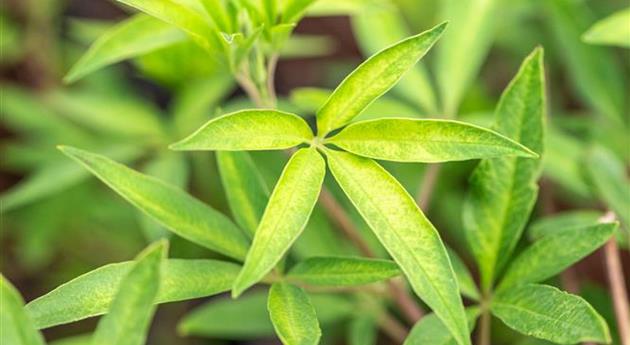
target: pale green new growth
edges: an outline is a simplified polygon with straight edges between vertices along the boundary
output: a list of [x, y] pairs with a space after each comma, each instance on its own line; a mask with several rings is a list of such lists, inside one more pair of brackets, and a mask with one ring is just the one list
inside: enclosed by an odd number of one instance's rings
[[90, 48], [72, 68], [63, 80], [67, 82], [73, 82], [97, 70], [114, 63], [150, 52], [170, 45], [188, 39], [182, 31], [161, 21], [143, 14], [138, 14], [121, 22], [109, 30], [95, 41]]
[[578, 296], [569, 294], [550, 286], [530, 284], [510, 289], [496, 296], [492, 304], [492, 312], [508, 326], [524, 334], [562, 344], [572, 344], [580, 342], [590, 342], [611, 343], [610, 334], [605, 321], [588, 303]]
[[525, 147], [510, 139], [490, 130], [456, 121], [444, 120], [429, 120], [394, 118], [363, 121], [351, 124], [335, 136], [327, 141], [352, 153], [369, 158], [402, 162], [420, 162], [431, 163], [506, 156], [536, 157], [537, 155]]
[[184, 238], [225, 255], [241, 260], [246, 256], [248, 241], [244, 233], [225, 216], [179, 189], [149, 176], [144, 175], [123, 165], [110, 160], [106, 157], [70, 147], [60, 147], [61, 151], [78, 162], [131, 203], [175, 233]]
[[534, 243], [513, 260], [506, 273], [499, 287], [502, 290], [517, 285], [541, 282], [561, 272], [565, 269], [603, 245], [614, 233], [619, 224], [612, 223], [608, 224], [598, 224], [567, 229], [544, 237]]
[[312, 131], [304, 120], [296, 115], [275, 110], [243, 110], [221, 116], [208, 122], [194, 133], [181, 141], [171, 145], [170, 148], [176, 150], [224, 150], [229, 151], [252, 150], [264, 150], [285, 149], [293, 147], [299, 144], [309, 142], [313, 137]]
[[300, 287], [285, 283], [274, 283], [269, 291], [268, 306], [269, 314], [277, 334], [284, 345], [314, 345], [318, 344], [321, 334], [319, 324], [315, 310], [305, 292]]
[[411, 68], [433, 45], [439, 39], [447, 24], [443, 23], [418, 35], [406, 39], [372, 56], [345, 78], [317, 113], [318, 131], [319, 135], [323, 137], [332, 130], [341, 127], [360, 114], [367, 106], [394, 86], [407, 70]]
[[223, 187], [225, 188], [227, 200], [235, 220], [241, 227], [249, 232], [253, 236], [263, 214], [268, 201], [270, 192], [266, 184], [250, 156], [247, 152], [236, 152], [220, 151], [216, 153], [217, 163]]
[[[404, 345], [455, 345], [457, 344], [452, 335], [440, 320], [435, 314], [430, 314], [423, 317], [413, 328], [405, 340]], [[466, 313], [470, 329], [474, 329], [477, 317], [479, 316], [480, 312], [479, 308], [475, 307], [470, 307], [466, 309]]]
[[299, 263], [290, 270], [286, 277], [290, 281], [294, 281], [311, 285], [349, 286], [367, 284], [382, 281], [396, 276], [401, 273], [398, 267], [394, 262], [386, 260], [345, 257], [311, 257]]
[[[487, 289], [492, 285], [499, 270], [504, 266], [521, 235], [535, 202], [538, 190], [536, 182], [540, 174], [540, 160], [516, 157], [508, 157], [483, 160], [474, 171], [470, 179], [470, 191], [464, 207], [464, 222], [467, 240], [480, 268], [482, 288]], [[495, 130], [541, 154], [543, 150], [544, 117], [545, 111], [543, 53], [541, 48], [537, 48], [524, 61], [518, 73], [504, 92], [496, 109]]]
[[290, 23], [297, 22], [304, 13], [305, 10], [313, 3], [318, 0], [285, 0], [280, 2], [283, 6], [282, 7], [282, 22], [286, 23]]
[[319, 153], [313, 148], [299, 150], [291, 157], [275, 187], [256, 232], [243, 268], [234, 284], [232, 295], [236, 297], [246, 289], [260, 280], [281, 260], [283, 256], [304, 229], [317, 200], [325, 174], [325, 162]]
[[630, 8], [625, 9], [617, 12], [595, 23], [587, 32], [583, 34], [582, 39], [586, 42], [594, 44], [610, 45], [630, 48]]
[[25, 345], [45, 345], [43, 337], [36, 329], [30, 316], [24, 311], [24, 303], [19, 293], [11, 283], [2, 275], [0, 275], [0, 344]]
[[[133, 266], [133, 262], [124, 262], [104, 266], [80, 276], [60, 286], [48, 293], [27, 304], [26, 309], [36, 327], [41, 329], [76, 321], [102, 314], [106, 312], [119, 286], [120, 282]], [[164, 262], [162, 270], [159, 290], [155, 303], [161, 303], [185, 300], [209, 296], [228, 291], [231, 287], [241, 267], [232, 263], [213, 260], [195, 260], [169, 259]]]
[[139, 254], [129, 271], [121, 280], [116, 293], [108, 309], [108, 313], [100, 320], [92, 338], [92, 345], [141, 345], [145, 343], [148, 327], [155, 311], [155, 301], [160, 286], [162, 263], [167, 254], [168, 242], [160, 241], [150, 246]]
[[348, 197], [407, 277], [414, 291], [441, 319], [460, 345], [470, 344], [469, 332], [456, 278], [446, 251], [436, 230], [420, 210], [413, 199], [391, 175], [374, 161], [347, 153], [330, 150], [325, 150], [329, 166], [335, 178]]

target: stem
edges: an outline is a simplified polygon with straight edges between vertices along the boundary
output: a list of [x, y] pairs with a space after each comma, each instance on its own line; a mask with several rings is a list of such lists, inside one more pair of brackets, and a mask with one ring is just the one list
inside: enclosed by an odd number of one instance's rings
[[419, 205], [420, 209], [426, 212], [430, 205], [431, 197], [435, 188], [436, 183], [438, 179], [442, 164], [432, 164], [427, 167], [422, 183], [421, 183], [417, 193], [416, 202]]
[[[618, 327], [620, 339], [622, 345], [630, 345], [630, 312], [628, 308], [628, 298], [618, 246], [615, 238], [613, 237], [605, 244], [604, 248], [606, 268]], [[609, 222], [615, 219], [614, 213], [609, 212], [601, 218], [599, 222]]]
[[271, 55], [268, 60], [267, 64], [267, 75], [266, 80], [267, 94], [269, 98], [272, 107], [276, 107], [277, 99], [275, 88], [275, 74], [279, 56], [277, 53]]
[[406, 328], [397, 320], [388, 314], [384, 313], [379, 316], [378, 323], [381, 329], [393, 340], [398, 344], [402, 344], [406, 338], [408, 333]]
[[264, 103], [260, 94], [256, 86], [251, 79], [247, 76], [243, 74], [235, 75], [236, 80], [247, 95], [255, 105], [257, 107], [264, 107]]
[[479, 328], [477, 335], [477, 345], [491, 345], [491, 338], [490, 334], [491, 326], [491, 315], [485, 306], [481, 314]]

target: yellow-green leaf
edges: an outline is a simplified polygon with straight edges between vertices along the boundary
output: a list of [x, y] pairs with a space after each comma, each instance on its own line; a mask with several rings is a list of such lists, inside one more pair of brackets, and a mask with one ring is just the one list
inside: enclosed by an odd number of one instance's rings
[[[26, 309], [36, 327], [41, 329], [80, 320], [105, 313], [114, 297], [122, 279], [130, 270], [135, 262], [129, 261], [104, 266], [77, 277], [29, 303]], [[169, 259], [164, 262], [160, 282], [160, 286], [155, 303], [161, 303], [185, 300], [209, 296], [224, 292], [229, 290], [240, 269], [236, 264], [214, 260], [197, 260]]]
[[387, 48], [372, 56], [345, 78], [317, 113], [318, 131], [320, 136], [323, 136], [331, 131], [344, 125], [357, 116], [372, 102], [393, 87], [406, 71], [415, 65], [427, 52], [439, 38], [446, 27], [447, 23], [443, 23], [429, 30], [401, 41]]
[[347, 153], [330, 150], [326, 150], [329, 166], [336, 180], [362, 216], [387, 250], [397, 263], [409, 281], [415, 293], [437, 314], [460, 345], [470, 344], [469, 331], [457, 281], [444, 246], [436, 230], [418, 207], [413, 199], [401, 185], [390, 174], [374, 161]]
[[237, 297], [246, 289], [260, 280], [279, 262], [304, 229], [317, 200], [325, 174], [325, 161], [314, 148], [300, 150], [293, 155], [287, 164], [274, 189], [256, 232], [243, 268], [234, 284], [232, 295]]
[[308, 125], [303, 119], [296, 115], [275, 110], [243, 110], [221, 116], [211, 120], [195, 132], [186, 138], [170, 146], [173, 150], [222, 150], [229, 151], [286, 149], [311, 140], [313, 136], [312, 132]]
[[141, 345], [145, 343], [146, 337], [150, 322], [155, 311], [155, 300], [160, 286], [162, 263], [167, 254], [168, 241], [160, 241], [150, 246], [138, 255], [128, 272], [121, 280], [116, 293], [108, 309], [107, 313], [99, 322], [92, 338], [92, 345], [108, 345], [112, 344], [123, 345]]
[[617, 12], [595, 23], [582, 37], [584, 41], [592, 44], [611, 45], [630, 48], [630, 7]]
[[516, 288], [508, 289], [495, 297], [491, 306], [493, 314], [499, 318], [508, 326], [523, 334], [563, 344], [574, 344], [580, 342], [587, 342], [610, 343], [611, 339], [608, 327], [604, 319], [581, 297], [563, 292], [551, 286], [534, 284], [528, 284]]
[[300, 262], [293, 267], [286, 276], [288, 280], [313, 285], [347, 286], [367, 284], [382, 281], [396, 276], [401, 273], [396, 263], [388, 260], [346, 257], [311, 257]]
[[11, 283], [2, 275], [0, 275], [0, 303], [1, 307], [0, 314], [0, 343], [4, 344], [21, 345], [45, 345], [44, 339], [34, 326], [31, 317], [24, 311], [24, 303], [19, 293]]
[[536, 157], [535, 153], [516, 142], [496, 132], [473, 125], [455, 121], [393, 118], [372, 120], [354, 123], [345, 128], [338, 134], [327, 141], [347, 151], [362, 156], [376, 159], [403, 162], [442, 162], [508, 156]]
[[[405, 340], [404, 345], [453, 345], [457, 344], [455, 340], [448, 330], [435, 314], [430, 314], [424, 316], [413, 328]], [[466, 312], [470, 329], [474, 329], [478, 315], [479, 317], [480, 310], [476, 307], [468, 307]]]
[[71, 147], [59, 147], [64, 153], [82, 165], [128, 201], [179, 236], [222, 254], [238, 259], [243, 259], [247, 253], [248, 241], [243, 231], [234, 225], [227, 217], [179, 189], [154, 178], [140, 173], [136, 171], [102, 156]]
[[312, 305], [306, 293], [300, 287], [285, 283], [274, 283], [269, 291], [268, 306], [269, 314], [275, 330], [284, 345], [317, 345], [321, 336], [321, 332], [314, 307]]

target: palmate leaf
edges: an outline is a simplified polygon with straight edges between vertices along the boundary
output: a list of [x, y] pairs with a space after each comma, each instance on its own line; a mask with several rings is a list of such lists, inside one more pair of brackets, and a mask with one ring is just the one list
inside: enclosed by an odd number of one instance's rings
[[269, 189], [250, 156], [248, 152], [236, 152], [220, 151], [216, 153], [217, 164], [223, 186], [226, 192], [227, 200], [235, 221], [253, 237], [268, 202], [270, 193]]
[[173, 26], [155, 18], [142, 14], [138, 14], [115, 25], [94, 42], [89, 49], [71, 69], [63, 80], [67, 82], [74, 82], [88, 74], [106, 66], [165, 47], [189, 38], [182, 31]]
[[[77, 277], [29, 303], [25, 308], [37, 328], [46, 328], [79, 320], [106, 313], [120, 285], [121, 280], [131, 269], [134, 263], [130, 261], [106, 265]], [[164, 262], [161, 275], [159, 291], [154, 303], [161, 303], [185, 300], [215, 295], [229, 290], [241, 267], [232, 263], [215, 260], [197, 260], [169, 259]]]
[[323, 137], [332, 130], [341, 127], [360, 114], [367, 106], [394, 86], [407, 70], [420, 60], [439, 38], [446, 27], [447, 23], [443, 23], [431, 29], [415, 36], [410, 37], [391, 46], [372, 56], [345, 78], [317, 113], [318, 134]]
[[398, 267], [394, 262], [386, 260], [344, 257], [311, 257], [295, 265], [289, 272], [286, 277], [289, 281], [294, 281], [311, 285], [348, 286], [367, 284], [382, 281], [400, 275], [400, 271]]
[[[425, 316], [412, 328], [403, 345], [423, 345], [427, 344], [436, 345], [453, 345], [457, 344], [449, 331], [435, 314], [430, 314]], [[480, 312], [479, 308], [475, 307], [470, 307], [466, 309], [466, 313], [470, 329], [474, 329], [477, 317], [479, 316]]]
[[494, 27], [496, 20], [492, 17], [497, 13], [496, 9], [498, 1], [494, 0], [442, 0], [441, 19], [452, 22], [452, 28], [445, 34], [446, 38], [437, 48], [437, 59], [436, 74], [438, 85], [443, 102], [443, 110], [449, 116], [455, 116], [462, 98], [469, 85], [474, 79], [493, 41]]
[[588, 31], [583, 34], [582, 39], [586, 42], [593, 44], [612, 45], [630, 48], [630, 27], [628, 24], [630, 21], [630, 8], [625, 9], [617, 12], [595, 23]]
[[[537, 193], [536, 181], [540, 174], [541, 160], [515, 157], [482, 160], [472, 174], [470, 181], [470, 190], [464, 206], [464, 222], [467, 241], [479, 266], [481, 275], [481, 284], [484, 289], [489, 288], [493, 282], [497, 273], [505, 264], [520, 237], [536, 199]], [[523, 144], [538, 154], [542, 154], [543, 143], [545, 103], [544, 94], [543, 53], [541, 47], [537, 49], [525, 59], [518, 73], [504, 92], [496, 109], [495, 130], [510, 138]]]
[[310, 141], [313, 137], [312, 131], [304, 120], [296, 115], [275, 110], [243, 110], [221, 116], [211, 120], [195, 132], [186, 138], [170, 146], [173, 150], [222, 150], [229, 151], [286, 149]]
[[423, 162], [428, 163], [508, 156], [536, 157], [535, 153], [514, 141], [496, 132], [473, 125], [455, 121], [445, 120], [433, 120], [390, 118], [356, 122], [346, 127], [338, 134], [327, 141], [349, 152], [362, 156], [376, 159], [403, 162]]
[[387, 250], [397, 263], [409, 281], [415, 293], [437, 314], [460, 345], [470, 344], [469, 331], [457, 281], [444, 246], [436, 230], [420, 210], [414, 200], [390, 174], [374, 161], [347, 153], [330, 150], [325, 150], [329, 166], [337, 182]]
[[541, 282], [553, 276], [594, 251], [605, 243], [614, 233], [619, 224], [613, 223], [607, 224], [598, 224], [590, 226], [584, 226], [560, 230], [553, 234], [547, 235], [534, 243], [512, 261], [498, 289], [503, 290], [518, 285]]
[[232, 295], [237, 297], [246, 289], [260, 280], [279, 262], [290, 247], [304, 229], [317, 200], [325, 174], [325, 162], [319, 153], [313, 148], [298, 150], [288, 162], [273, 191], [259, 225], [255, 233], [254, 239], [246, 258], [244, 266], [234, 284]]
[[286, 283], [274, 283], [269, 291], [268, 306], [269, 314], [275, 330], [284, 345], [314, 345], [318, 344], [321, 334], [319, 324], [315, 310], [304, 290], [299, 287]]
[[168, 242], [160, 241], [150, 246], [142, 252], [138, 256], [118, 285], [116, 294], [111, 302], [107, 313], [99, 322], [92, 338], [92, 345], [107, 345], [111, 344], [130, 345], [141, 345], [145, 343], [147, 331], [155, 310], [155, 301], [160, 286], [162, 263], [167, 254]]
[[610, 343], [610, 334], [605, 320], [581, 297], [563, 292], [551, 286], [534, 284], [529, 284], [507, 290], [496, 296], [492, 303], [491, 309], [493, 314], [499, 318], [508, 326], [524, 334], [562, 344], [572, 344], [580, 342], [593, 342]]
[[179, 189], [154, 178], [140, 173], [123, 165], [110, 160], [106, 157], [70, 147], [59, 147], [64, 153], [82, 165], [128, 201], [179, 236], [222, 254], [241, 260], [245, 257], [248, 246], [248, 240], [243, 231], [237, 227], [225, 216]]
[[33, 325], [32, 318], [24, 311], [24, 303], [19, 293], [11, 283], [2, 275], [0, 275], [0, 305], [2, 306], [0, 314], [0, 343], [4, 344], [25, 345], [44, 345], [45, 343], [42, 336]]

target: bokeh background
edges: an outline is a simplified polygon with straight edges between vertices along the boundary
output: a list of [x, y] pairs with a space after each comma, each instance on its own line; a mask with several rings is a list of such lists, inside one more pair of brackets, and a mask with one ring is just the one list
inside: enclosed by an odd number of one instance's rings
[[[128, 260], [164, 231], [55, 149], [57, 144], [69, 144], [99, 152], [176, 184], [223, 212], [229, 213], [212, 153], [174, 154], [166, 148], [178, 134], [169, 137], [159, 136], [152, 130], [158, 122], [190, 116], [204, 120], [221, 113], [251, 106], [226, 70], [214, 64], [190, 44], [170, 47], [106, 68], [68, 86], [62, 78], [93, 41], [118, 21], [128, 17], [132, 11], [109, 0], [3, 0], [0, 9], [0, 110], [1, 272], [19, 288], [27, 302], [80, 274], [108, 263]], [[409, 79], [368, 110], [367, 116], [394, 115], [420, 117], [456, 116], [461, 120], [487, 125], [502, 90], [516, 72], [522, 59], [537, 45], [544, 46], [548, 87], [549, 127], [542, 186], [534, 218], [586, 209], [585, 217], [597, 218], [604, 210], [614, 209], [625, 222], [630, 216], [627, 201], [616, 202], [606, 191], [630, 189], [627, 178], [630, 155], [629, 109], [630, 49], [586, 44], [580, 37], [595, 21], [629, 5], [624, 0], [497, 0], [493, 14], [468, 19], [465, 14], [472, 1], [406, 0], [340, 0], [319, 5], [299, 25], [281, 57], [276, 73], [279, 107], [312, 117], [328, 90], [333, 88], [368, 55], [407, 35], [425, 30], [444, 19], [479, 30], [478, 41], [468, 42], [459, 50], [443, 46], [450, 36], [445, 35], [414, 73], [427, 73], [432, 84], [428, 88]], [[444, 237], [470, 264], [461, 230], [461, 203], [474, 162], [444, 164], [430, 203], [423, 208]], [[596, 252], [560, 277], [556, 283], [587, 298], [608, 320], [614, 334], [615, 325], [601, 253]], [[272, 337], [267, 341], [235, 340], [231, 341], [177, 335], [176, 324], [183, 314], [206, 300], [160, 306], [150, 334], [149, 344], [276, 344]], [[296, 248], [308, 254], [331, 251], [348, 253], [346, 241], [336, 232], [335, 225], [320, 214], [312, 223]], [[413, 195], [419, 195], [427, 166], [420, 164], [385, 164]], [[82, 334], [94, 328], [96, 319], [48, 329], [44, 333], [49, 341]], [[253, 155], [271, 185], [276, 181], [285, 158], [262, 153]], [[197, 258], [213, 256], [205, 250], [173, 236], [171, 257]], [[344, 317], [331, 324], [332, 343], [343, 344]], [[377, 253], [384, 254], [357, 214], [349, 212]], [[495, 338], [510, 345], [522, 340], [499, 326]], [[620, 238], [626, 278], [630, 275], [626, 239]], [[220, 321], [239, 327], [239, 316], [227, 310]], [[609, 180], [609, 175], [626, 182], [611, 186], [599, 186], [595, 180]]]

